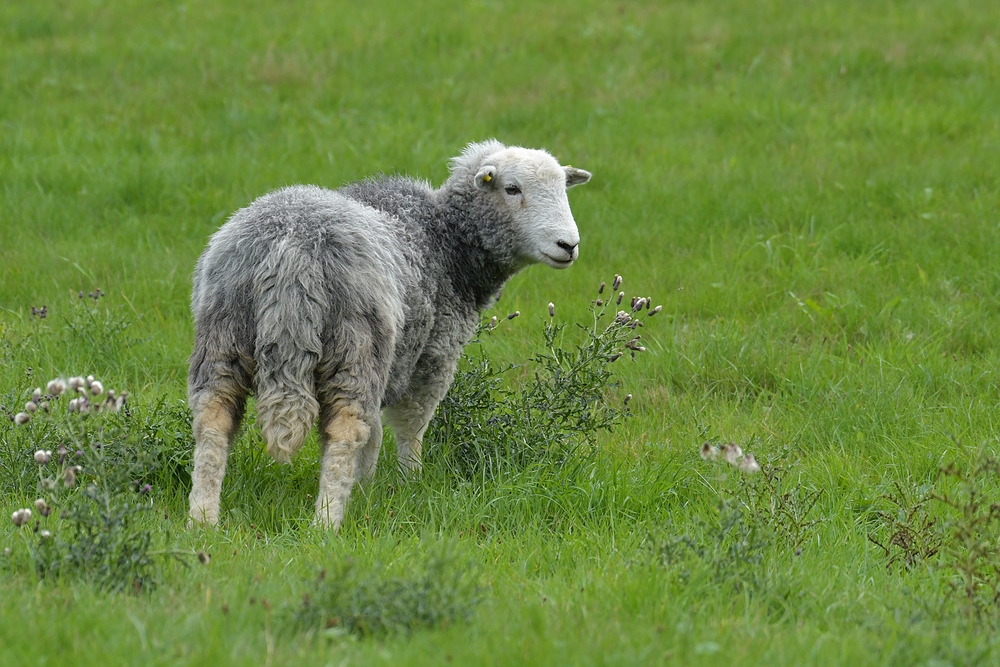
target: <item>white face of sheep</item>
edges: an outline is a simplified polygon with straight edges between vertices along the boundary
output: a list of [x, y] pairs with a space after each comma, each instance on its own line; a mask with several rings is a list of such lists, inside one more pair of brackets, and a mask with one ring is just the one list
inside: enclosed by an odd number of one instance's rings
[[487, 158], [475, 177], [476, 187], [491, 194], [513, 220], [519, 254], [526, 263], [540, 262], [559, 269], [569, 267], [578, 257], [580, 236], [567, 199], [566, 189], [587, 182], [592, 178], [589, 172], [571, 167], [562, 167], [548, 152], [521, 148], [507, 148]]

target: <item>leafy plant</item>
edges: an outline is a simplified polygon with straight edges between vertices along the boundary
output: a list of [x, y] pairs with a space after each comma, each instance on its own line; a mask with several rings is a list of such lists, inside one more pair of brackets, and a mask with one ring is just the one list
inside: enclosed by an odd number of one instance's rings
[[155, 586], [158, 556], [181, 556], [181, 552], [152, 550], [152, 532], [141, 525], [140, 516], [152, 511], [152, 485], [147, 481], [158, 466], [157, 451], [145, 449], [139, 437], [143, 429], [132, 430], [126, 395], [104, 390], [102, 384], [90, 376], [50, 381], [45, 394], [36, 388], [24, 412], [14, 417], [16, 422], [47, 440], [58, 442], [56, 449], [38, 449], [32, 457], [38, 470], [38, 498], [31, 508], [18, 509], [11, 517], [16, 526], [31, 528], [31, 534], [21, 531], [33, 566], [40, 578], [77, 577], [112, 591], [130, 590], [136, 592]]
[[[504, 320], [483, 322], [464, 356], [464, 363], [429, 427], [426, 441], [429, 461], [442, 463], [457, 474], [467, 478], [493, 477], [506, 469], [521, 469], [541, 461], [564, 462], [576, 454], [591, 452], [599, 432], [611, 430], [628, 414], [628, 395], [619, 406], [611, 402], [610, 390], [618, 386], [611, 365], [625, 355], [634, 360], [644, 349], [638, 329], [662, 307], [652, 308], [649, 297], [634, 297], [623, 307], [624, 292], [613, 293], [621, 286], [622, 277], [615, 275], [610, 296], [604, 297], [606, 285], [602, 283], [588, 309], [590, 323], [575, 325], [582, 332], [583, 342], [564, 344], [567, 325], [556, 322], [554, 304], [549, 304], [550, 317], [542, 326], [542, 349], [521, 366], [495, 364], [481, 348], [482, 339], [493, 334]], [[505, 383], [505, 376], [517, 369], [531, 374], [527, 384], [512, 390]], [[516, 312], [505, 318], [509, 321], [521, 314]]]
[[876, 510], [875, 515], [880, 525], [879, 531], [868, 532], [868, 540], [882, 551], [889, 569], [899, 565], [908, 570], [928, 561], [939, 553], [943, 540], [938, 518], [931, 515], [927, 508], [932, 498], [929, 488], [908, 493], [897, 480], [894, 484], [894, 491], [882, 496], [891, 507], [886, 510]]
[[952, 511], [943, 524], [944, 535], [941, 547], [948, 565], [957, 575], [956, 587], [961, 593], [963, 611], [967, 618], [987, 619], [995, 624], [1000, 607], [1000, 503], [994, 502], [995, 494], [990, 493], [1000, 479], [1000, 459], [983, 445], [978, 449], [970, 466], [964, 470], [954, 464], [942, 467], [940, 481], [951, 481], [950, 489], [933, 491], [932, 497]]

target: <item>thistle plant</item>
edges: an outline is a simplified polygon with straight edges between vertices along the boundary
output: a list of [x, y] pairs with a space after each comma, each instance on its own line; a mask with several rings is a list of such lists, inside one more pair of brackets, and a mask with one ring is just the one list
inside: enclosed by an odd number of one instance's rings
[[[650, 297], [633, 297], [626, 302], [624, 292], [613, 293], [623, 284], [621, 276], [615, 275], [610, 297], [603, 281], [589, 305], [585, 321], [574, 325], [583, 341], [567, 344], [567, 324], [558, 320], [556, 303], [549, 302], [541, 331], [541, 348], [522, 365], [498, 365], [483, 352], [481, 342], [521, 314], [517, 310], [501, 320], [496, 317], [482, 323], [465, 353], [463, 363], [425, 436], [429, 462], [440, 461], [459, 475], [469, 478], [493, 477], [505, 470], [517, 470], [541, 462], [560, 463], [575, 455], [593, 451], [599, 433], [611, 430], [629, 414], [630, 393], [622, 400], [613, 402], [613, 391], [619, 385], [612, 368], [623, 356], [634, 361], [646, 349], [642, 344], [642, 331], [648, 320], [663, 309], [653, 306]], [[515, 390], [504, 381], [515, 370], [530, 372], [529, 381]]]
[[128, 394], [105, 389], [100, 381], [89, 375], [49, 381], [44, 392], [38, 387], [14, 421], [19, 427], [34, 430], [33, 441], [52, 443], [51, 448], [37, 449], [32, 456], [38, 473], [38, 496], [31, 507], [17, 510], [11, 517], [27, 549], [32, 564], [39, 578], [72, 576], [88, 580], [105, 589], [140, 591], [155, 585], [157, 556], [177, 556], [180, 552], [151, 550], [152, 532], [141, 525], [140, 516], [152, 510], [152, 485], [145, 481], [156, 465], [155, 454], [135, 445], [127, 410]]

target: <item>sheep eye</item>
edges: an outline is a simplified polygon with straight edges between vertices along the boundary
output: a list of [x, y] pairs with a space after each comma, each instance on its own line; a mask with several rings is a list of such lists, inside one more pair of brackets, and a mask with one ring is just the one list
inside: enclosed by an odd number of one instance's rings
[[516, 185], [511, 184], [505, 187], [505, 192], [509, 195], [516, 195], [521, 193], [521, 189]]

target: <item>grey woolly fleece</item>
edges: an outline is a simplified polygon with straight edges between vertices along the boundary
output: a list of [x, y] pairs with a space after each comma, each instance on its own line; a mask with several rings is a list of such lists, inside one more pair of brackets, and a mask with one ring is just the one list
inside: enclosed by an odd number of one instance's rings
[[395, 176], [357, 182], [334, 191], [314, 186], [292, 186], [267, 194], [236, 213], [212, 238], [196, 267], [192, 304], [196, 326], [196, 342], [190, 365], [189, 396], [196, 411], [202, 397], [223, 395], [237, 423], [242, 415], [246, 392], [256, 388], [257, 407], [272, 454], [283, 461], [296, 452], [327, 399], [360, 404], [367, 414], [400, 401], [422, 383], [445, 384], [431, 393], [443, 395], [450, 383], [459, 353], [474, 331], [479, 312], [490, 304], [504, 282], [524, 265], [507, 239], [514, 237], [513, 223], [475, 184], [475, 176], [484, 158], [506, 148], [497, 141], [474, 144], [452, 161], [450, 178], [437, 191], [425, 182]]

